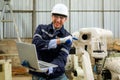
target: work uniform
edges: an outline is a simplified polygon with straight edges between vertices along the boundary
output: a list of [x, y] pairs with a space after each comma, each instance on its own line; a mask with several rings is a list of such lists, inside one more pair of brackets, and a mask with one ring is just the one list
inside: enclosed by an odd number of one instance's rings
[[69, 54], [70, 49], [71, 47], [71, 43], [69, 44], [64, 43], [63, 45], [63, 43], [56, 46], [58, 47], [50, 49], [49, 48], [48, 43], [49, 45], [50, 40], [59, 38], [63, 38], [71, 34], [67, 32], [64, 28], [64, 26], [61, 27], [61, 29], [55, 30], [52, 24], [53, 23], [46, 25], [39, 25], [36, 29], [35, 33], [33, 37], [32, 43], [36, 45], [37, 53], [39, 61], [40, 60], [41, 60], [51, 63], [58, 65], [58, 67], [54, 68], [53, 69], [53, 73], [48, 75], [47, 73], [36, 72], [34, 71], [29, 71], [31, 74], [39, 77], [43, 77], [47, 79], [45, 80], [53, 79], [58, 77], [64, 75], [65, 71], [65, 66], [67, 61], [67, 57]]

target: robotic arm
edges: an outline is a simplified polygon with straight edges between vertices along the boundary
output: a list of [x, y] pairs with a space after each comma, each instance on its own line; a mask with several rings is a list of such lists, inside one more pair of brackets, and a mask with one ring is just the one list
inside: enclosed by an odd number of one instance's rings
[[[82, 28], [79, 32], [75, 32], [71, 35], [77, 38], [79, 39], [75, 41], [73, 41], [73, 47], [75, 47], [75, 52], [73, 62], [74, 63], [73, 66], [76, 73], [78, 74], [80, 74], [74, 77], [79, 77], [78, 79], [76, 78], [72, 80], [78, 80], [81, 79], [83, 77], [85, 77], [81, 80], [94, 80], [93, 70], [92, 66], [96, 64], [96, 59], [99, 60], [101, 60], [107, 56], [107, 43], [109, 43], [112, 38], [112, 36], [113, 36], [111, 31], [99, 28]], [[81, 70], [82, 74], [80, 72]], [[76, 59], [78, 60], [75, 60]], [[81, 76], [81, 78], [80, 78], [80, 77]]]

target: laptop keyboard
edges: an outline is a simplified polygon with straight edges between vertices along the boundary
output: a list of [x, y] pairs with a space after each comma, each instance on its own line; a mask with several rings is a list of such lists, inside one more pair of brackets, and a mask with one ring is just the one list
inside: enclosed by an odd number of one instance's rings
[[40, 68], [47, 68], [49, 67], [40, 63], [39, 64]]
[[56, 66], [56, 65], [49, 63], [39, 60], [39, 64], [41, 68], [53, 67]]

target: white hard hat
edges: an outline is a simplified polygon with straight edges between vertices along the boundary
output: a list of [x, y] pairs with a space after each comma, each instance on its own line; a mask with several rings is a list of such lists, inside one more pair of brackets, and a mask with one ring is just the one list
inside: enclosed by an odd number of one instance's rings
[[66, 16], [68, 16], [68, 9], [64, 4], [58, 3], [60, 4], [56, 4], [53, 8], [51, 12], [53, 14], [58, 14]]

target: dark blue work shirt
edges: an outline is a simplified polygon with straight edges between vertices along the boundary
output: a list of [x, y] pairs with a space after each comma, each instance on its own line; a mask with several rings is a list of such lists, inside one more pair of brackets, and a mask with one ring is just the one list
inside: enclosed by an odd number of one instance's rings
[[[50, 40], [60, 38], [66, 37], [67, 36], [71, 34], [65, 30], [64, 26], [62, 26], [62, 28], [58, 30], [53, 29], [53, 27], [52, 22], [51, 24], [45, 25], [40, 25], [37, 27], [33, 37], [32, 43], [36, 45], [37, 55], [38, 55], [38, 59], [41, 60], [51, 63], [58, 65], [58, 67], [57, 68], [53, 68], [53, 74], [51, 74], [48, 76], [57, 77], [61, 75], [65, 72], [65, 66], [67, 61], [67, 57], [69, 54], [69, 52], [71, 48], [71, 44], [61, 44], [57, 45], [57, 48], [53, 49], [48, 49], [48, 45], [50, 41]], [[38, 75], [39, 77], [40, 73], [36, 72], [29, 72], [35, 75]]]

